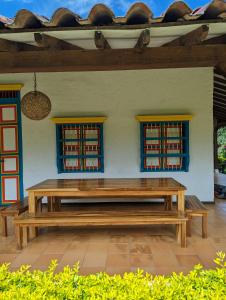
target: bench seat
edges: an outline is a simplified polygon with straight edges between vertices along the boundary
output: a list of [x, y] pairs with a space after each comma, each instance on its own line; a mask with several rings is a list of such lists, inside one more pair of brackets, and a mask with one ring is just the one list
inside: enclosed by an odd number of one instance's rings
[[[2, 227], [2, 235], [6, 237], [8, 235], [7, 222], [7, 217], [12, 217], [14, 218], [27, 211], [28, 209], [28, 197], [26, 197], [22, 200], [24, 201], [19, 201], [9, 206], [3, 208], [0, 212]], [[42, 196], [38, 199], [39, 201], [39, 205], [41, 202]]]
[[177, 232], [180, 232], [181, 236], [179, 238], [181, 242], [181, 247], [186, 247], [186, 224], [187, 218], [175, 212], [167, 212], [163, 211], [159, 212], [143, 212], [135, 211], [130, 213], [121, 211], [95, 212], [88, 211], [86, 212], [68, 212], [66, 215], [65, 212], [57, 212], [42, 214], [38, 214], [34, 216], [27, 213], [27, 212], [19, 216], [14, 219], [16, 230], [18, 248], [22, 249], [22, 239], [26, 245], [28, 240], [27, 231], [29, 227], [37, 228], [41, 227], [62, 226], [62, 227], [69, 226], [67, 227], [75, 226], [79, 227], [106, 226], [136, 226], [140, 225], [163, 224], [170, 224], [177, 225]]
[[191, 221], [193, 217], [201, 217], [202, 219], [202, 236], [203, 238], [207, 238], [207, 234], [208, 216], [208, 211], [204, 204], [195, 196], [193, 195], [189, 195], [185, 196], [185, 205], [186, 213], [188, 218], [187, 227], [187, 235], [190, 236], [191, 236]]
[[[187, 235], [191, 237], [191, 221], [193, 217], [201, 217], [202, 219], [202, 236], [203, 238], [207, 238], [207, 232], [208, 214], [208, 210], [202, 202], [194, 195], [186, 195], [185, 198], [185, 211], [188, 218], [187, 227]], [[165, 199], [165, 209], [169, 211], [172, 210], [172, 201], [171, 197], [169, 197]]]

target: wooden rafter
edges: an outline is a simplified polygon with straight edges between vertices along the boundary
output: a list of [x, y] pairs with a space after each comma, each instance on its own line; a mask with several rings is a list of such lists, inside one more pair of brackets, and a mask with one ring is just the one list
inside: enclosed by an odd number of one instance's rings
[[0, 38], [0, 52], [8, 52], [25, 51], [36, 51], [40, 49], [36, 46], [31, 45], [26, 43], [13, 41]]
[[187, 46], [198, 45], [202, 43], [208, 35], [209, 27], [205, 25], [203, 25], [190, 32], [171, 41], [163, 45], [165, 48], [165, 46], [169, 47], [180, 46]]
[[47, 48], [48, 49], [52, 49], [57, 50], [55, 49], [62, 50], [81, 50], [82, 48], [72, 44], [68, 42], [57, 38], [46, 34], [40, 33], [34, 33], [34, 36], [35, 40], [39, 47]]
[[226, 113], [226, 103], [225, 105], [217, 103], [214, 103], [214, 107], [217, 107], [222, 109], [225, 110]]
[[9, 52], [0, 52], [0, 73], [7, 73], [46, 72], [57, 72], [76, 71], [125, 70], [148, 69], [177, 68], [213, 67], [226, 61], [226, 45], [214, 45], [208, 46], [199, 45], [188, 47], [159, 47], [145, 48], [141, 53], [135, 49], [109, 49], [107, 53], [105, 51], [89, 50], [59, 50], [51, 51], [47, 50], [39, 51], [27, 51], [11, 53]]
[[226, 102], [226, 97], [223, 95], [216, 93], [215, 94], [214, 92], [213, 97]]
[[225, 103], [225, 99], [218, 97], [215, 95], [213, 97], [214, 101], [220, 102], [224, 104]]
[[99, 49], [111, 49], [111, 48], [107, 40], [104, 36], [104, 34], [100, 31], [95, 31], [94, 39], [96, 47]]
[[226, 90], [224, 91], [220, 89], [219, 89], [214, 86], [214, 93], [217, 94], [224, 96], [226, 96]]
[[226, 80], [217, 76], [214, 76], [214, 82], [219, 83], [225, 85], [225, 89], [226, 87]]
[[223, 90], [223, 91], [226, 90], [226, 86], [220, 83], [216, 82], [214, 82], [214, 87], [218, 89]]
[[150, 41], [150, 30], [148, 29], [146, 29], [142, 31], [138, 39], [134, 48], [142, 49], [147, 47], [149, 45]]

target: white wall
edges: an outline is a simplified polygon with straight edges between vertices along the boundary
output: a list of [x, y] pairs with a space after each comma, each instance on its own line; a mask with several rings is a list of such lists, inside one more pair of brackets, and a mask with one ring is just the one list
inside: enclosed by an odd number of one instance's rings
[[[46, 73], [38, 74], [38, 88], [49, 96], [52, 102], [52, 111], [50, 117], [63, 116], [97, 116], [106, 115], [108, 118], [104, 126], [105, 170], [105, 174], [65, 174], [57, 175], [56, 160], [55, 126], [48, 118], [42, 121], [32, 121], [23, 116], [23, 144], [24, 166], [24, 184], [26, 188], [40, 181], [48, 178], [107, 177], [149, 177], [170, 176], [175, 178], [186, 186], [189, 194], [195, 194], [203, 201], [213, 201], [213, 129], [212, 106], [213, 75], [211, 68], [199, 68], [195, 69], [148, 70], [134, 71], [94, 72], [66, 73]], [[190, 128], [190, 169], [188, 173], [183, 172], [161, 173], [140, 173], [139, 168], [140, 164], [139, 157], [139, 125], [135, 118], [137, 114], [190, 114], [194, 115]], [[0, 75], [0, 83], [24, 83], [23, 94], [32, 89], [32, 74]]]

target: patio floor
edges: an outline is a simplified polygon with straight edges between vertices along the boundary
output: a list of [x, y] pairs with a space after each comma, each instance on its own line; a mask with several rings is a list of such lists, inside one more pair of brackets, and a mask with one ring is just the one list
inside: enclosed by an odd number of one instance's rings
[[29, 243], [28, 247], [21, 251], [17, 250], [11, 224], [8, 238], [0, 237], [0, 263], [7, 262], [11, 262], [11, 269], [15, 270], [22, 264], [27, 264], [31, 265], [32, 269], [46, 269], [49, 263], [53, 259], [57, 259], [59, 264], [56, 270], [60, 270], [66, 265], [72, 265], [79, 260], [80, 264], [80, 274], [84, 274], [95, 273], [101, 271], [105, 271], [110, 274], [120, 273], [121, 274], [127, 271], [134, 271], [140, 268], [148, 272], [155, 274], [168, 274], [174, 271], [178, 272], [182, 271], [186, 273], [196, 264], [201, 263], [206, 269], [215, 266], [213, 262], [217, 251], [221, 250], [226, 252], [226, 200], [216, 200], [216, 204], [207, 205], [209, 212], [209, 235], [208, 239], [201, 239], [201, 219], [197, 218], [193, 220], [192, 233], [192, 237], [188, 239], [188, 247], [184, 249], [180, 248], [175, 239], [175, 232], [171, 226], [152, 226], [144, 228], [109, 228], [103, 229], [99, 228], [85, 229], [66, 228], [54, 229], [56, 228], [42, 230], [38, 238]]

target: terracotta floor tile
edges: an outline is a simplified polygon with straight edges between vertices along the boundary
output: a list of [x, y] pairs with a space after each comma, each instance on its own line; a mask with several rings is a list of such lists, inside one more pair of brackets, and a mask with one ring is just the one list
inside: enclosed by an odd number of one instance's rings
[[81, 266], [82, 267], [100, 267], [104, 268], [106, 264], [107, 254], [107, 252], [87, 252], [85, 255], [83, 262]]
[[115, 267], [113, 268], [120, 267], [118, 268], [124, 267], [129, 268], [130, 266], [129, 255], [125, 254], [109, 254], [107, 258], [106, 264], [106, 268], [110, 268]]
[[66, 251], [62, 257], [60, 261], [60, 264], [72, 266], [76, 264], [77, 263], [79, 263], [79, 265], [82, 265], [84, 259], [85, 253], [81, 253], [81, 252], [78, 253], [74, 251]]
[[69, 243], [64, 241], [62, 241], [54, 242], [56, 241], [48, 243], [48, 245], [45, 249], [43, 253], [46, 254], [55, 254], [53, 253], [60, 254], [64, 254], [68, 247], [69, 247]]
[[111, 267], [107, 267], [109, 268], [106, 268], [105, 272], [110, 275], [119, 275], [123, 276], [124, 274], [132, 271], [130, 267], [115, 267], [117, 268]]
[[41, 267], [48, 267], [51, 261], [53, 260], [57, 260], [59, 263], [60, 261], [61, 260], [63, 255], [61, 254], [41, 254], [38, 258], [34, 263], [33, 266], [34, 268], [38, 268], [39, 269]]
[[129, 253], [129, 244], [127, 243], [109, 243], [108, 246], [108, 253], [113, 254], [118, 254]]
[[16, 259], [17, 255], [18, 254], [0, 254], [0, 264], [7, 263], [11, 263]]
[[151, 255], [143, 254], [131, 254], [130, 257], [130, 266], [133, 267], [141, 268], [148, 267], [153, 267], [154, 265], [153, 260]]
[[79, 275], [85, 275], [94, 274], [102, 272], [105, 272], [105, 268], [101, 267], [81, 267], [79, 271]]
[[131, 243], [130, 248], [130, 253], [133, 254], [150, 254], [152, 253], [150, 244], [136, 243]]
[[180, 265], [184, 267], [191, 267], [191, 268], [195, 266], [196, 265], [201, 263], [200, 258], [196, 255], [176, 255], [176, 257]]
[[38, 254], [30, 254], [22, 253], [18, 255], [14, 261], [13, 261], [11, 266], [14, 267], [18, 267], [22, 265], [20, 264], [30, 265], [34, 264], [37, 259], [38, 259], [40, 255]]

